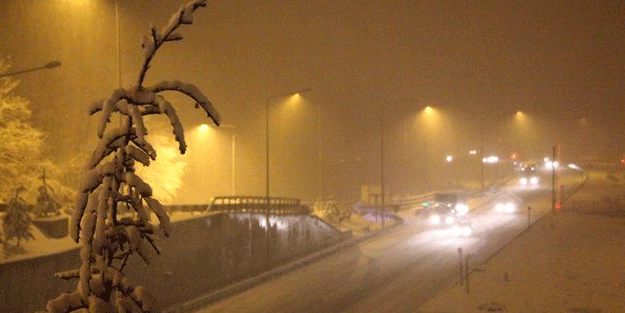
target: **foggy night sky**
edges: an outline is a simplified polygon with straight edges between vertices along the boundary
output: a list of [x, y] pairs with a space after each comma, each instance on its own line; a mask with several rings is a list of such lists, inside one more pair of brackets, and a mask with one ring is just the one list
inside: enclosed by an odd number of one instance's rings
[[[385, 177], [395, 189], [410, 178], [395, 179], [410, 162], [420, 162], [424, 144], [433, 158], [479, 146], [483, 130], [486, 150], [503, 154], [517, 147], [529, 155], [548, 154], [552, 145], [560, 142], [564, 158], [618, 160], [625, 152], [624, 142], [625, 102], [625, 3], [621, 1], [580, 0], [476, 1], [441, 0], [431, 1], [370, 1], [324, 0], [262, 1], [245, 0], [239, 1], [208, 1], [208, 7], [195, 12], [195, 23], [180, 30], [184, 40], [163, 46], [148, 71], [147, 85], [163, 79], [175, 79], [196, 84], [218, 108], [225, 124], [233, 125], [237, 138], [237, 186], [242, 194], [264, 195], [265, 99], [309, 87], [303, 107], [284, 115], [281, 100], [273, 98], [270, 102], [272, 180], [277, 194], [313, 198], [317, 191], [318, 157], [317, 110], [321, 111], [323, 176], [328, 189], [343, 184], [375, 184], [379, 180], [380, 106], [384, 105]], [[4, 0], [0, 2], [0, 55], [11, 58], [13, 71], [38, 66], [55, 59], [63, 62], [60, 68], [21, 75], [17, 93], [31, 101], [35, 124], [47, 133], [48, 152], [57, 158], [80, 151], [79, 142], [95, 140], [94, 116], [87, 120], [86, 106], [92, 101], [106, 97], [117, 87], [117, 60], [114, 0]], [[152, 22], [160, 29], [185, 0], [135, 1], [119, 0], [122, 82], [125, 88], [134, 83], [141, 59], [140, 36], [146, 35]], [[438, 109], [447, 121], [438, 136], [425, 140], [418, 113], [428, 104]], [[191, 102], [169, 98], [180, 113], [187, 132], [207, 119]], [[520, 110], [527, 114], [532, 129], [522, 133], [514, 129], [514, 114]], [[231, 130], [225, 130], [222, 140], [227, 150]], [[228, 152], [219, 157], [229, 166]], [[229, 174], [221, 170], [220, 179], [227, 179]], [[306, 178], [294, 182], [289, 175]], [[406, 172], [421, 173], [418, 168]]]

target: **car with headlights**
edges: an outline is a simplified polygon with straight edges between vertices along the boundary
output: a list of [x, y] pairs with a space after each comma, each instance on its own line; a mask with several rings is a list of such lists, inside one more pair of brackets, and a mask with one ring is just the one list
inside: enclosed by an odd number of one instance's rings
[[513, 213], [517, 212], [518, 205], [517, 205], [516, 201], [510, 200], [502, 200], [504, 201], [499, 201], [494, 204], [493, 209], [495, 212], [500, 213]]
[[521, 172], [528, 173], [535, 173], [537, 169], [537, 165], [534, 163], [523, 163], [521, 167]]
[[449, 228], [449, 232], [451, 236], [456, 237], [468, 237], [474, 234], [474, 228], [472, 224], [469, 219], [464, 218], [460, 220], [460, 221]]
[[537, 173], [537, 167], [535, 163], [526, 163], [521, 166], [519, 180], [519, 185], [526, 186], [534, 186], [538, 185], [540, 181], [539, 177]]
[[524, 175], [519, 178], [519, 184], [523, 186], [535, 186], [539, 184], [539, 179], [538, 175]]
[[418, 211], [417, 214], [421, 215], [425, 215], [427, 222], [431, 225], [437, 226], [452, 225], [456, 224], [463, 220], [465, 216], [468, 212], [469, 208], [464, 202], [460, 200], [461, 198], [457, 193], [438, 193], [433, 196], [431, 201], [424, 202], [422, 210]]

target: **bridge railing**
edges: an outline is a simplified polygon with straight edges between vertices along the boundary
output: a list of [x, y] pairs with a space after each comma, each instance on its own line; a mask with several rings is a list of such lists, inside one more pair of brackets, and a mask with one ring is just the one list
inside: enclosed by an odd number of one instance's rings
[[231, 212], [267, 213], [269, 207], [269, 214], [286, 215], [306, 215], [310, 214], [310, 208], [302, 204], [300, 199], [278, 197], [274, 198], [270, 198], [254, 196], [221, 196], [217, 197], [214, 197], [208, 207], [208, 211]]

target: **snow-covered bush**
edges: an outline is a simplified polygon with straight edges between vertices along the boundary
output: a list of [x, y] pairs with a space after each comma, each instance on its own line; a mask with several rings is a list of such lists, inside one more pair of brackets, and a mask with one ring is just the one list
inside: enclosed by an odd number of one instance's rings
[[[217, 111], [196, 86], [178, 81], [162, 81], [152, 86], [142, 86], [152, 58], [164, 42], [182, 40], [177, 30], [182, 24], [192, 24], [194, 10], [206, 6], [206, 0], [194, 0], [183, 6], [160, 31], [152, 26], [149, 37], [144, 37], [142, 45], [144, 54], [136, 85], [130, 88], [115, 90], [108, 99], [92, 103], [90, 113], [101, 112], [98, 130], [99, 141], [88, 163], [84, 181], [79, 189], [70, 227], [70, 236], [77, 242], [82, 242], [80, 253], [81, 265], [79, 269], [55, 274], [62, 279], [79, 278], [75, 292], [62, 294], [47, 303], [48, 312], [69, 312], [88, 308], [89, 312], [151, 312], [155, 307], [154, 300], [142, 286], [135, 286], [122, 274], [130, 255], [137, 254], [148, 263], [154, 251], [159, 253], [155, 240], [159, 229], [150, 223], [152, 213], [156, 215], [160, 224], [160, 230], [166, 237], [170, 231], [169, 219], [160, 202], [152, 197], [152, 188], [135, 173], [135, 163], [147, 166], [156, 158], [156, 151], [148, 141], [144, 118], [149, 115], [165, 114], [169, 119], [181, 154], [186, 152], [184, 131], [174, 108], [160, 93], [167, 91], [177, 91], [193, 99], [218, 126], [220, 118]], [[108, 127], [112, 113], [122, 114], [122, 125]], [[118, 216], [118, 211], [130, 210], [136, 213], [133, 218]]]
[[16, 190], [13, 198], [9, 201], [6, 213], [3, 221], [3, 225], [6, 241], [16, 238], [18, 248], [22, 239], [26, 240], [35, 239], [30, 231], [31, 221], [26, 203], [20, 195], [21, 192], [26, 191], [22, 186]]
[[341, 222], [350, 218], [352, 214], [352, 210], [350, 206], [345, 203], [339, 202], [333, 199], [323, 201], [319, 201], [315, 202], [313, 209], [313, 214], [326, 218], [332, 222], [338, 224], [342, 223]]
[[[0, 199], [7, 202], [12, 198], [15, 188], [22, 186], [26, 189], [22, 196], [27, 202], [32, 203], [36, 200], [42, 170], [51, 173], [53, 177], [59, 177], [58, 173], [64, 170], [48, 160], [44, 160], [42, 156], [44, 141], [44, 134], [31, 125], [31, 111], [27, 100], [14, 94], [14, 89], [18, 86], [18, 82], [9, 77], [0, 78]], [[74, 197], [76, 192], [56, 179], [49, 179], [48, 184], [55, 189], [56, 195], [62, 198]], [[8, 59], [0, 57], [0, 73], [6, 72], [9, 67]], [[70, 165], [71, 161], [63, 165]]]
[[54, 193], [54, 189], [49, 185], [46, 179], [45, 170], [44, 170], [41, 176], [42, 184], [38, 189], [39, 194], [37, 198], [37, 202], [35, 206], [35, 212], [38, 217], [47, 217], [49, 214], [58, 215], [60, 214], [59, 209], [60, 205], [55, 199], [51, 193]]

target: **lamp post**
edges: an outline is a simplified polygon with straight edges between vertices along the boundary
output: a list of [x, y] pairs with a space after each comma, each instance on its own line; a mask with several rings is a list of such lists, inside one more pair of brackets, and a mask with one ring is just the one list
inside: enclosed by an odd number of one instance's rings
[[292, 92], [271, 96], [265, 99], [266, 109], [266, 139], [265, 137], [266, 145], [266, 202], [266, 226], [265, 231], [266, 247], [266, 260], [267, 268], [270, 268], [270, 262], [269, 239], [269, 229], [270, 225], [269, 218], [271, 206], [270, 201], [270, 161], [269, 144], [270, 140], [269, 115], [269, 109], [271, 101], [272, 100], [280, 98], [304, 93], [310, 91], [310, 88], [304, 88], [299, 90]]
[[[221, 124], [218, 128], [226, 128], [231, 129], [231, 192], [233, 197], [236, 193], [235, 171], [236, 167], [236, 135], [234, 132], [235, 126], [226, 124]], [[214, 142], [218, 142], [217, 135], [217, 131], [215, 127], [208, 124], [201, 124], [199, 127], [199, 131], [203, 133], [210, 132], [211, 136], [211, 140]]]
[[51, 69], [56, 68], [61, 66], [61, 62], [55, 60], [49, 62], [42, 66], [32, 68], [13, 72], [6, 73], [4, 74], [0, 74], [0, 78], [13, 76], [25, 73], [30, 72], [47, 69]]
[[310, 88], [304, 88], [293, 92], [276, 95], [265, 98], [266, 106], [266, 197], [268, 201], [270, 197], [270, 163], [269, 159], [270, 155], [269, 147], [270, 139], [269, 116], [269, 108], [272, 100], [279, 98], [301, 94], [310, 91]]
[[232, 196], [236, 196], [236, 135], [234, 132], [234, 126], [226, 125], [221, 125], [221, 127], [225, 127], [229, 126], [232, 130], [231, 135], [231, 180]]
[[323, 202], [324, 201], [323, 178], [323, 157], [322, 126], [321, 107], [317, 104], [317, 117], [318, 151], [318, 196], [319, 200]]
[[381, 162], [380, 167], [381, 172], [380, 173], [380, 182], [381, 192], [380, 196], [381, 200], [381, 219], [382, 217], [381, 223], [381, 227], [384, 228], [385, 213], [384, 208], [385, 201], [384, 178], [384, 105], [382, 102], [380, 105], [380, 130], [381, 134], [380, 139], [380, 158]]
[[227, 128], [231, 130], [231, 190], [232, 196], [236, 196], [236, 135], [234, 131], [235, 130], [235, 126], [226, 124], [222, 124], [221, 123], [220, 128]]
[[115, 0], [115, 13], [116, 33], [116, 37], [117, 63], [118, 84], [118, 88], [122, 89], [121, 88], [122, 83], [121, 80], [122, 80], [121, 75], [121, 54], [120, 33], [120, 24], [119, 11], [118, 0]]
[[425, 130], [423, 141], [424, 139], [424, 167], [425, 171], [424, 174], [426, 182], [426, 189], [430, 189], [430, 172], [428, 166], [428, 140], [429, 136], [428, 134], [433, 128], [436, 123], [436, 111], [433, 107], [428, 105], [422, 111], [423, 116], [426, 127], [426, 132]]

